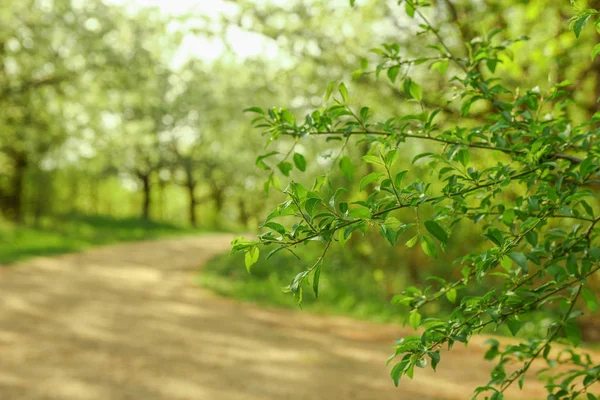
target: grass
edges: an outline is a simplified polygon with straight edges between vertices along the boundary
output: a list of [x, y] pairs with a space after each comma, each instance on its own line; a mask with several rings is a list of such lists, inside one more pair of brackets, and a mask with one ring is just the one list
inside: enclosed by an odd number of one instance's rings
[[[335, 248], [330, 251], [323, 266], [320, 280], [319, 299], [315, 298], [311, 288], [312, 280], [304, 285], [302, 308], [308, 312], [327, 315], [342, 315], [377, 322], [403, 323], [407, 320], [408, 307], [391, 304], [390, 299], [409, 285], [402, 267], [391, 270], [384, 270], [373, 267], [382, 264], [375, 261], [381, 248], [365, 258], [359, 255], [348, 246], [344, 249]], [[244, 258], [242, 253], [218, 256], [203, 266], [196, 279], [198, 284], [221, 295], [239, 300], [257, 304], [295, 309], [299, 307], [291, 294], [282, 292], [282, 288], [288, 285], [296, 274], [304, 270], [320, 256], [320, 250], [306, 247], [297, 252], [303, 258], [299, 260], [290, 253], [278, 252], [267, 261], [262, 256], [260, 261], [252, 267], [250, 275], [244, 267]], [[542, 323], [547, 314], [542, 311], [529, 316], [518, 333], [519, 337], [525, 338], [544, 334], [545, 330]], [[419, 309], [425, 317], [446, 318], [456, 305], [442, 299], [440, 302], [433, 302]], [[492, 326], [485, 329], [484, 333], [511, 336], [510, 330], [503, 324], [495, 331]], [[490, 287], [481, 287], [481, 294], [487, 291]], [[401, 260], [396, 260], [397, 265], [402, 265]], [[269, 250], [261, 250], [266, 254]]]
[[8, 265], [29, 258], [37, 256], [48, 256], [81, 251], [92, 246], [110, 244], [120, 242], [152, 239], [167, 236], [200, 233], [201, 230], [182, 227], [164, 222], [146, 221], [135, 218], [117, 218], [106, 216], [90, 216], [78, 214], [70, 214], [60, 216], [46, 217], [38, 227], [24, 225], [18, 226], [0, 221], [0, 265]]
[[[312, 313], [343, 315], [379, 322], [404, 322], [407, 308], [390, 303], [389, 286], [399, 288], [405, 280], [401, 273], [392, 274], [371, 268], [354, 259], [352, 254], [341, 250], [333, 250], [323, 268], [320, 280], [319, 298], [317, 300], [309, 284], [304, 286], [302, 308]], [[288, 285], [294, 276], [305, 269], [310, 261], [319, 257], [309, 247], [302, 251], [303, 260], [299, 260], [291, 254], [283, 252], [278, 253], [268, 260], [262, 259], [253, 266], [251, 275], [244, 268], [243, 254], [218, 256], [203, 266], [202, 271], [197, 277], [197, 281], [200, 285], [225, 296], [262, 305], [272, 305], [285, 308], [297, 309], [298, 305], [291, 294], [282, 292], [282, 288]]]

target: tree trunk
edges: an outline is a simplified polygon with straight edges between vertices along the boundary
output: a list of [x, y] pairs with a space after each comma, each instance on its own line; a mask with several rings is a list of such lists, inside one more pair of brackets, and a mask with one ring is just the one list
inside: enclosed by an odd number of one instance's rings
[[142, 215], [142, 219], [149, 220], [150, 216], [151, 195], [151, 191], [150, 174], [142, 175], [140, 173], [140, 178], [142, 182], [143, 188], [143, 202]]
[[190, 182], [189, 181], [187, 185], [189, 200], [189, 220], [190, 224], [194, 227], [196, 227], [197, 223], [196, 214], [196, 210], [197, 200], [195, 196], [195, 184]]
[[211, 196], [214, 202], [215, 210], [215, 225], [220, 228], [221, 225], [221, 213], [224, 206], [224, 192], [220, 188], [213, 186], [213, 190]]
[[25, 155], [21, 154], [15, 158], [15, 166], [12, 187], [13, 192], [11, 198], [12, 217], [16, 222], [21, 223], [24, 221], [23, 198], [24, 194], [24, 183], [27, 165], [28, 164]]
[[249, 223], [250, 217], [250, 215], [247, 209], [246, 204], [243, 199], [242, 197], [238, 200], [240, 216], [240, 221], [243, 225], [246, 229], [247, 228]]
[[165, 190], [167, 182], [165, 180], [161, 179], [159, 181], [159, 208], [158, 206], [159, 218], [160, 220], [164, 220], [166, 219], [165, 214]]
[[419, 268], [420, 265], [424, 265], [420, 261], [419, 253], [413, 249], [406, 253], [405, 261], [407, 270], [408, 278], [411, 283], [415, 285], [421, 285], [421, 280]]

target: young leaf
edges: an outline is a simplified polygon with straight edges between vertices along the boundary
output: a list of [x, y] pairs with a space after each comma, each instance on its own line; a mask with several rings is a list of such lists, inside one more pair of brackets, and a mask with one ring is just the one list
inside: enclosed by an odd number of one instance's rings
[[515, 336], [521, 328], [522, 326], [522, 322], [514, 318], [509, 318], [507, 322], [507, 325], [512, 335]]
[[420, 85], [413, 81], [411, 81], [409, 91], [411, 96], [418, 101], [422, 101], [422, 89]]
[[412, 328], [416, 330], [420, 325], [421, 323], [421, 314], [416, 310], [412, 310], [409, 316], [409, 321]]
[[591, 55], [592, 62], [600, 53], [600, 43], [598, 44], [596, 44], [592, 50]]
[[436, 239], [445, 244], [447, 244], [448, 240], [448, 236], [445, 230], [436, 222], [432, 220], [428, 220], [424, 224], [426, 228]]
[[575, 255], [574, 254], [570, 254], [567, 258], [566, 265], [567, 271], [571, 274], [577, 276], [579, 275], [579, 272], [577, 259]]
[[431, 67], [437, 71], [443, 76], [446, 74], [449, 64], [450, 63], [446, 60], [441, 60], [443, 61], [438, 61], [434, 63], [433, 63]]
[[400, 71], [400, 66], [398, 65], [390, 67], [387, 71], [387, 75], [391, 82], [394, 83], [395, 83], [397, 77]]
[[590, 17], [590, 15], [585, 15], [575, 20], [573, 24], [573, 31], [578, 39], [583, 29], [587, 23]]
[[335, 81], [331, 82], [328, 85], [325, 97], [325, 101], [328, 101], [331, 96], [332, 93], [335, 86]]
[[348, 100], [348, 91], [344, 83], [343, 82], [339, 84], [338, 88], [339, 92], [341, 95], [344, 102], [347, 102]]
[[280, 162], [280, 163], [276, 165], [283, 175], [288, 176], [289, 176], [290, 172], [293, 168], [293, 166], [291, 163], [287, 162]]
[[381, 158], [371, 155], [366, 155], [361, 158], [367, 163], [381, 165], [383, 166], [384, 164]]
[[293, 157], [293, 160], [295, 165], [299, 170], [304, 172], [306, 169], [306, 161], [303, 155], [299, 153], [295, 153]]
[[570, 322], [572, 323], [567, 323], [565, 326], [565, 332], [566, 336], [569, 341], [573, 346], [577, 346], [580, 344], [581, 340], [581, 333], [579, 328], [576, 323]]
[[312, 285], [314, 293], [316, 298], [318, 298], [319, 292], [319, 285], [321, 270], [321, 263], [319, 263], [315, 268], [313, 275], [313, 285]]
[[413, 248], [416, 243], [419, 237], [418, 235], [410, 239], [405, 243], [405, 246], [408, 248]]
[[514, 261], [514, 262], [522, 268], [524, 272], [527, 272], [527, 260], [525, 256], [521, 253], [517, 252], [512, 252], [507, 255]]
[[265, 113], [263, 109], [259, 107], [250, 107], [245, 109], [244, 108], [243, 112], [251, 112], [263, 115], [265, 115]]
[[258, 248], [258, 247], [255, 246], [246, 251], [245, 256], [245, 265], [248, 272], [250, 272], [252, 265], [253, 265], [258, 261], [260, 252]]
[[359, 186], [361, 191], [369, 184], [377, 181], [383, 177], [386, 174], [377, 172], [373, 172], [362, 178]]
[[455, 303], [457, 295], [457, 292], [455, 288], [448, 290], [445, 295], [446, 295], [447, 299], [452, 303]]
[[422, 235], [421, 238], [421, 247], [425, 254], [433, 258], [437, 258], [438, 254], [437, 249], [433, 240], [429, 235]]
[[414, 18], [415, 13], [415, 9], [414, 8], [409, 2], [405, 2], [405, 9], [407, 14], [410, 18]]
[[597, 299], [594, 293], [589, 289], [584, 287], [582, 290], [581, 294], [585, 302], [588, 309], [593, 312], [598, 312], [599, 306], [598, 300]]

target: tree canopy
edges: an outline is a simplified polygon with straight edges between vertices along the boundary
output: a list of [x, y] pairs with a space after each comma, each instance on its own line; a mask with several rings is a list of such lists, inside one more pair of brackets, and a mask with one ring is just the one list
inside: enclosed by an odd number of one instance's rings
[[[402, 12], [407, 36], [414, 42], [390, 40], [370, 50], [376, 56], [361, 59], [352, 84], [332, 82], [325, 89], [324, 106], [300, 116], [291, 108], [247, 108], [255, 117], [252, 123], [267, 136], [267, 144], [286, 143], [285, 151], [270, 151], [257, 157], [256, 164], [270, 172], [265, 186], [279, 190], [284, 199], [265, 219], [257, 242], [241, 238], [233, 242], [233, 251], [244, 251], [248, 270], [259, 260], [261, 245], [275, 246], [267, 258], [280, 251], [302, 252], [305, 246], [321, 246], [322, 252], [307, 269], [294, 276], [287, 288], [301, 304], [307, 284], [318, 297], [320, 276], [327, 273], [327, 255], [332, 246], [351, 246], [374, 230], [392, 246], [419, 247], [430, 259], [441, 259], [450, 272], [428, 278], [425, 284], [408, 287], [391, 300], [409, 307], [407, 320], [420, 334], [399, 339], [393, 357], [392, 379], [397, 386], [402, 376], [414, 377], [415, 368], [438, 367], [441, 347], [465, 342], [486, 329], [506, 327], [514, 335], [540, 310], [548, 311], [540, 332], [514, 345], [503, 346], [491, 339], [485, 358], [496, 361], [489, 382], [476, 389], [474, 396], [499, 400], [513, 383], [522, 387], [528, 370], [537, 359], [545, 360], [548, 366], [540, 375], [547, 383], [548, 399], [596, 398], [591, 389], [600, 378], [600, 364], [577, 349], [583, 339], [577, 322], [581, 315], [599, 310], [593, 286], [600, 264], [597, 192], [598, 188], [600, 115], [597, 110], [599, 79], [593, 76], [594, 85], [586, 85], [588, 73], [597, 69], [596, 57], [600, 51], [591, 31], [599, 13], [593, 8], [545, 7], [539, 2], [515, 4], [513, 9], [502, 12], [502, 1], [479, 7], [470, 2], [441, 2], [437, 6], [424, 1], [398, 1], [393, 12]], [[380, 89], [400, 111], [394, 116], [370, 106], [360, 93], [361, 84], [379, 88], [385, 79], [393, 89]], [[526, 23], [533, 15], [553, 17], [562, 22], [551, 34], [561, 38], [542, 51], [527, 51], [538, 44], [545, 33]], [[338, 146], [323, 162], [324, 153], [301, 153], [297, 147], [320, 139]], [[299, 176], [317, 162], [339, 171], [342, 177], [332, 177], [330, 171], [309, 181]], [[461, 248], [459, 231], [477, 231], [484, 240], [474, 248]], [[450, 302], [453, 309], [445, 319], [426, 311], [431, 303]], [[369, 13], [374, 5], [351, 1], [348, 13]], [[471, 24], [474, 15], [480, 15], [490, 28], [480, 33]], [[461, 255], [451, 260], [445, 254], [458, 246]], [[474, 288], [487, 287], [484, 293], [472, 294]], [[561, 16], [568, 11], [571, 16], [569, 24]], [[414, 173], [426, 168], [427, 174]]]

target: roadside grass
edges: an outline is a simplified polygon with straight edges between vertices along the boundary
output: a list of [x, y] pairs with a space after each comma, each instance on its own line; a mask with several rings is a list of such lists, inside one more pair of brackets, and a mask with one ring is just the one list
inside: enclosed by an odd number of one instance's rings
[[[401, 287], [405, 277], [400, 273], [386, 275], [383, 271], [370, 268], [353, 259], [351, 252], [341, 250], [332, 250], [322, 268], [318, 300], [314, 295], [311, 285], [305, 283], [303, 291], [302, 309], [312, 313], [342, 315], [378, 322], [404, 322], [406, 315], [405, 307], [390, 303], [389, 287]], [[307, 248], [303, 251], [301, 261], [290, 253], [279, 252], [268, 260], [261, 259], [257, 264], [253, 265], [250, 274], [245, 270], [243, 254], [221, 255], [206, 263], [196, 278], [198, 284], [223, 296], [262, 305], [268, 305], [291, 309], [299, 309], [295, 298], [289, 293], [284, 293], [282, 288], [289, 285], [294, 276], [308, 267], [309, 261], [317, 258], [318, 254]]]
[[164, 222], [146, 221], [136, 218], [118, 218], [107, 216], [72, 214], [45, 217], [37, 227], [26, 225], [16, 225], [0, 220], [0, 265], [8, 265], [29, 258], [37, 256], [48, 256], [81, 251], [92, 246], [111, 244], [121, 242], [154, 239], [159, 237], [202, 233], [205, 230], [183, 227]]
[[[390, 303], [391, 298], [408, 286], [406, 274], [402, 269], [384, 271], [373, 267], [373, 260], [359, 257], [348, 246], [344, 249], [331, 249], [322, 267], [319, 289], [319, 298], [315, 298], [312, 288], [312, 276], [303, 286], [302, 310], [317, 314], [347, 316], [375, 322], [388, 322], [404, 324], [407, 319], [408, 307]], [[297, 253], [302, 259], [298, 259], [293, 255], [284, 251], [276, 253], [267, 261], [262, 256], [257, 264], [253, 265], [249, 274], [244, 267], [244, 258], [242, 253], [218, 256], [206, 263], [196, 277], [197, 284], [223, 296], [256, 304], [291, 309], [299, 309], [298, 305], [292, 294], [283, 292], [283, 288], [288, 285], [296, 274], [306, 269], [320, 256], [320, 250], [306, 247]], [[532, 314], [531, 318], [524, 320], [516, 336], [521, 338], [544, 337], [547, 327], [545, 320], [551, 312], [560, 312], [550, 308]], [[449, 302], [429, 303], [420, 309], [424, 318], [447, 318], [456, 305]], [[483, 333], [504, 336], [513, 336], [507, 327], [503, 326], [496, 329], [491, 325], [484, 329]], [[482, 286], [479, 293], [460, 293], [458, 301], [464, 296], [481, 295], [491, 288]], [[269, 249], [265, 249], [264, 254], [268, 253]]]

